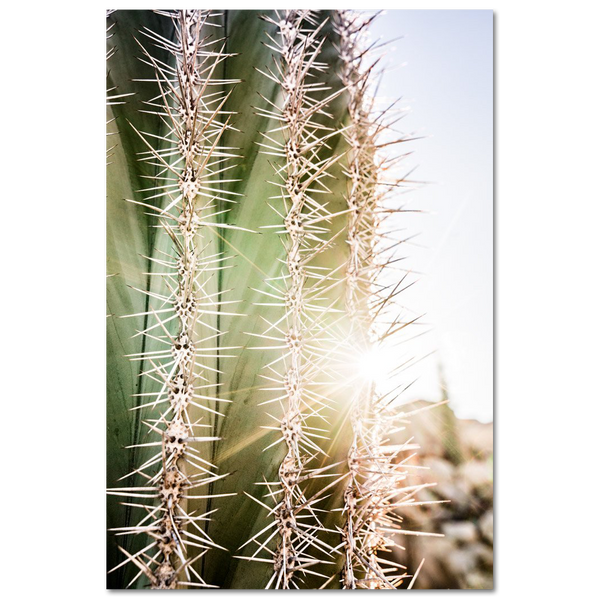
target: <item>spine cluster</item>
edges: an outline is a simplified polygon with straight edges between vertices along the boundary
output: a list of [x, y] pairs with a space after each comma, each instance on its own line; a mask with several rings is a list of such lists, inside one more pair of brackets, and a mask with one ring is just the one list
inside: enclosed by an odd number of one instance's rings
[[[135, 526], [123, 529], [119, 534], [149, 534], [152, 542], [134, 555], [122, 548], [127, 558], [120, 566], [132, 562], [140, 569], [136, 578], [145, 574], [153, 589], [174, 589], [180, 586], [208, 587], [192, 563], [216, 546], [202, 525], [210, 520], [207, 514], [192, 514], [189, 508], [195, 501], [210, 499], [212, 483], [221, 478], [202, 450], [202, 444], [216, 442], [214, 423], [206, 422], [206, 415], [217, 414], [214, 405], [219, 399], [206, 395], [208, 373], [215, 370], [210, 361], [222, 350], [216, 342], [222, 333], [214, 326], [212, 316], [222, 314], [220, 292], [209, 293], [208, 281], [224, 260], [219, 253], [210, 251], [211, 231], [220, 225], [217, 216], [226, 200], [218, 187], [232, 154], [219, 143], [228, 126], [229, 116], [222, 110], [232, 81], [216, 80], [214, 70], [227, 56], [223, 51], [224, 42], [205, 32], [215, 29], [210, 11], [196, 10], [156, 11], [174, 21], [176, 37], [171, 41], [149, 31], [143, 32], [155, 46], [174, 56], [173, 65], [158, 61], [144, 48], [144, 60], [154, 68], [159, 89], [156, 98], [146, 103], [166, 127], [161, 136], [138, 132], [149, 150], [143, 158], [158, 170], [143, 202], [131, 200], [151, 210], [157, 217], [160, 230], [170, 240], [170, 250], [150, 259], [159, 282], [153, 284], [150, 290], [140, 290], [148, 296], [149, 311], [129, 317], [147, 317], [146, 327], [139, 332], [158, 348], [129, 358], [149, 364], [144, 374], [157, 391], [140, 394], [151, 397], [149, 403], [137, 405], [136, 409], [151, 409], [155, 416], [145, 421], [151, 441], [137, 446], [156, 446], [157, 452], [126, 477], [137, 475], [147, 480], [143, 487], [116, 488], [109, 492], [120, 496], [150, 499], [144, 518]], [[188, 558], [190, 547], [194, 547], [193, 558]], [[204, 493], [194, 494], [199, 487]]]

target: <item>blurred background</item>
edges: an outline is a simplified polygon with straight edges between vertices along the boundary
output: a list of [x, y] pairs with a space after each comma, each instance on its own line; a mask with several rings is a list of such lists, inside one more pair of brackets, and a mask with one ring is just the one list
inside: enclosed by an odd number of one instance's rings
[[424, 315], [421, 321], [426, 334], [411, 340], [411, 353], [425, 357], [414, 369], [419, 378], [404, 394], [407, 411], [446, 399], [450, 403], [410, 416], [411, 425], [399, 437], [414, 436], [422, 448], [412, 462], [413, 484], [437, 482], [437, 486], [420, 491], [418, 501], [444, 501], [402, 512], [407, 530], [442, 533], [445, 537], [405, 536], [406, 551], [397, 556], [414, 573], [424, 556], [426, 560], [414, 587], [424, 589], [493, 589], [493, 30], [493, 12], [488, 10], [389, 10], [373, 23], [372, 36], [390, 42], [383, 60], [386, 67], [379, 91], [388, 104], [399, 97], [406, 114], [398, 127], [403, 133], [420, 138], [405, 145], [412, 152], [407, 169], [417, 167], [410, 177], [425, 184], [403, 197], [418, 213], [403, 216], [410, 233], [422, 232], [406, 250], [407, 260], [420, 281], [404, 292], [403, 304], [416, 315]]

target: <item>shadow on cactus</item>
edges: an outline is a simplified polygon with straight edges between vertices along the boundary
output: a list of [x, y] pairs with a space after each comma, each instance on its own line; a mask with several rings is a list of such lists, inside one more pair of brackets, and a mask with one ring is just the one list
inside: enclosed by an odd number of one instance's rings
[[399, 269], [401, 241], [392, 233], [403, 216], [398, 189], [410, 185], [399, 172], [403, 155], [395, 149], [407, 139], [392, 132], [397, 116], [392, 107], [380, 107], [375, 94], [379, 52], [367, 35], [372, 16], [352, 11], [118, 11], [109, 11], [107, 69], [109, 163], [107, 167], [108, 340], [107, 377], [108, 588], [410, 588], [417, 573], [408, 573], [396, 551], [403, 534], [402, 513], [422, 487], [405, 482], [416, 445], [396, 435], [408, 422], [396, 399], [408, 382], [404, 372], [413, 362], [403, 357], [407, 322], [396, 297], [411, 283], [410, 273]]

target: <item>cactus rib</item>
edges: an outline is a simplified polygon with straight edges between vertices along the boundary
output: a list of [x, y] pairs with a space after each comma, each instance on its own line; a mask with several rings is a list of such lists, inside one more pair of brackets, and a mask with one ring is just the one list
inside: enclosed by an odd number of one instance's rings
[[[137, 131], [148, 148], [142, 159], [157, 167], [156, 183], [165, 193], [156, 193], [156, 186], [141, 191], [151, 194], [140, 204], [153, 211], [159, 222], [160, 229], [170, 240], [172, 249], [160, 258], [149, 258], [163, 271], [156, 273], [163, 282], [160, 290], [140, 290], [156, 304], [144, 314], [154, 319], [154, 324], [137, 333], [159, 342], [160, 350], [143, 352], [130, 359], [150, 363], [143, 374], [159, 386], [159, 391], [147, 394], [154, 398], [141, 408], [151, 408], [155, 416], [144, 421], [154, 441], [137, 445], [156, 447], [157, 452], [130, 475], [139, 474], [147, 481], [143, 487], [112, 488], [112, 495], [150, 499], [145, 516], [137, 525], [121, 530], [121, 534], [147, 534], [155, 540], [140, 552], [133, 554], [122, 548], [127, 558], [119, 567], [130, 561], [139, 568], [138, 576], [145, 574], [153, 589], [175, 589], [180, 586], [209, 587], [194, 567], [194, 563], [212, 548], [220, 548], [198, 523], [207, 522], [209, 511], [196, 515], [188, 506], [195, 501], [211, 499], [210, 485], [223, 477], [202, 453], [203, 445], [217, 440], [213, 426], [194, 412], [218, 413], [211, 405], [220, 400], [200, 393], [212, 368], [209, 361], [223, 349], [213, 347], [221, 332], [207, 321], [211, 315], [223, 314], [221, 292], [209, 293], [210, 271], [221, 268], [223, 259], [219, 253], [206, 253], [206, 233], [219, 225], [217, 216], [224, 201], [218, 188], [219, 176], [232, 156], [231, 150], [220, 145], [221, 136], [229, 126], [230, 115], [222, 110], [229, 93], [225, 88], [235, 82], [213, 78], [215, 68], [228, 57], [222, 47], [223, 42], [204, 33], [215, 25], [210, 20], [216, 15], [206, 10], [156, 11], [174, 22], [175, 40], [168, 40], [148, 30], [142, 32], [152, 43], [174, 55], [174, 65], [159, 63], [141, 43], [145, 61], [154, 66], [159, 95], [146, 103], [167, 126], [166, 135], [159, 136]], [[197, 495], [194, 491], [207, 486], [210, 492]], [[163, 200], [168, 204], [164, 208], [154, 204]]]

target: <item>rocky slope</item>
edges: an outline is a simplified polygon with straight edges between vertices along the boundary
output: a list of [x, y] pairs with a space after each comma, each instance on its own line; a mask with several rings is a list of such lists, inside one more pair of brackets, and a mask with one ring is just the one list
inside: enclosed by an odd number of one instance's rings
[[[443, 537], [405, 536], [405, 552], [399, 552], [397, 559], [407, 564], [410, 573], [415, 571], [424, 557], [425, 561], [414, 586], [415, 589], [493, 589], [493, 423], [482, 424], [477, 421], [457, 419], [447, 404], [412, 414], [407, 430], [399, 434], [405, 439], [412, 436], [422, 449], [410, 462], [411, 484], [436, 482], [435, 486], [421, 490], [415, 499], [419, 501], [444, 501], [440, 504], [411, 507], [402, 511], [405, 529], [443, 534]], [[420, 402], [407, 408], [431, 406], [425, 402]]]

